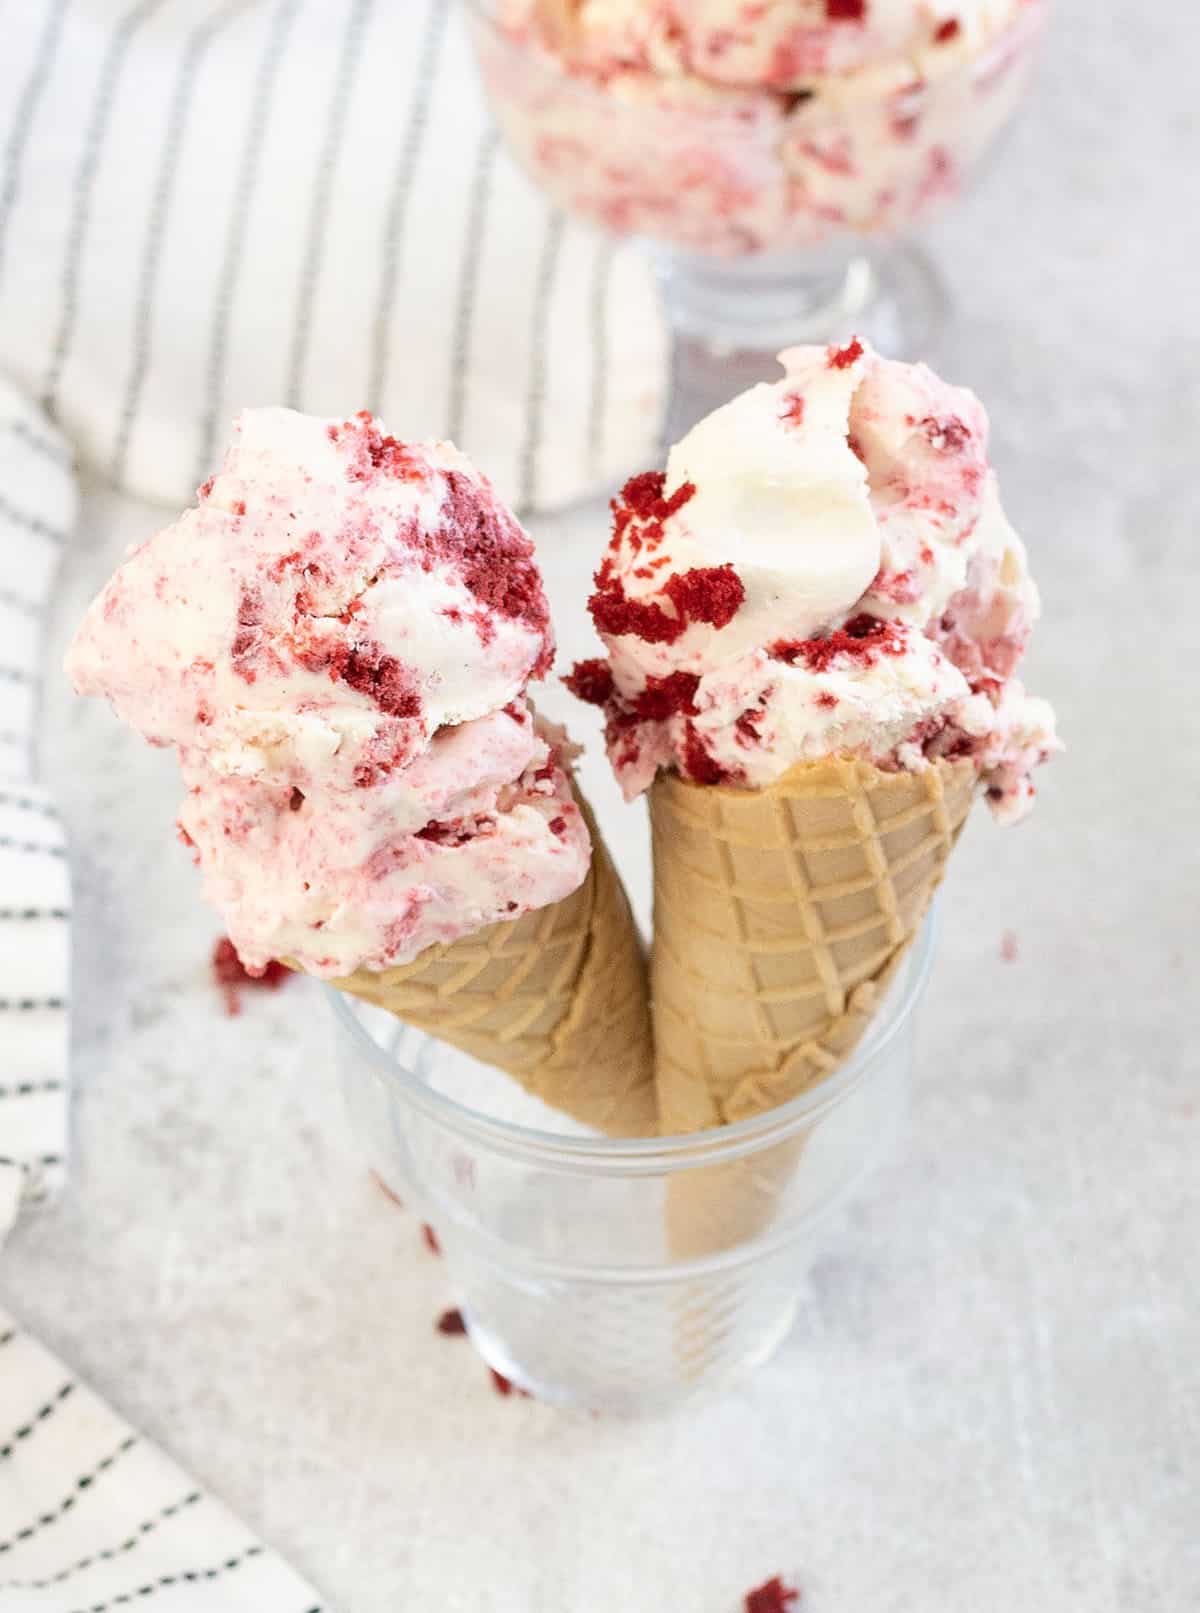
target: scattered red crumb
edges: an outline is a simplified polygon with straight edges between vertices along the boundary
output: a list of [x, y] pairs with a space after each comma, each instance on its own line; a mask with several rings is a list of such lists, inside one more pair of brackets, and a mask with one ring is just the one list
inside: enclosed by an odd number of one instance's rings
[[959, 20], [955, 18], [949, 18], [939, 25], [934, 34], [935, 43], [945, 43], [955, 38], [961, 32], [961, 26]]
[[198, 500], [203, 501], [210, 496], [214, 486], [215, 480], [215, 476], [210, 476], [201, 484], [197, 491]]
[[940, 418], [929, 415], [921, 421], [920, 425], [931, 445], [940, 452], [958, 452], [972, 439], [970, 429], [962, 419], [952, 415]]
[[852, 453], [861, 463], [866, 464], [865, 454], [860, 441], [853, 433], [848, 433], [847, 440], [847, 445]]
[[189, 849], [195, 850], [196, 843], [185, 828], [181, 824], [177, 824], [176, 827], [178, 837], [182, 844]]
[[718, 630], [728, 625], [733, 619], [745, 598], [744, 586], [732, 564], [728, 563], [718, 567], [695, 568], [669, 578], [663, 591], [675, 606], [681, 619], [708, 623]]
[[454, 1308], [446, 1310], [438, 1319], [435, 1327], [439, 1333], [446, 1336], [456, 1336], [465, 1335], [467, 1331], [465, 1320], [460, 1309]]
[[436, 1256], [440, 1256], [442, 1251], [437, 1235], [431, 1225], [427, 1223], [422, 1223], [421, 1230], [423, 1240], [429, 1252]]
[[593, 658], [576, 662], [570, 673], [563, 677], [562, 682], [575, 697], [586, 703], [603, 707], [613, 694], [613, 677], [609, 663], [604, 658]]
[[709, 755], [694, 725], [689, 722], [686, 728], [684, 744], [684, 767], [687, 776], [695, 782], [705, 785], [719, 785], [726, 782], [731, 776]]
[[676, 672], [663, 677], [648, 675], [645, 689], [639, 693], [634, 706], [634, 712], [638, 718], [649, 720], [665, 720], [674, 715], [681, 714], [692, 716], [696, 714], [694, 699], [700, 682], [697, 675], [684, 672]]
[[289, 810], [293, 812], [300, 810], [304, 803], [305, 797], [303, 793], [298, 787], [294, 787], [291, 792], [289, 803]]
[[864, 21], [866, 12], [866, 0], [826, 0], [826, 14], [829, 20], [834, 21], [839, 20]]
[[756, 1589], [749, 1592], [745, 1598], [745, 1613], [786, 1613], [790, 1605], [800, 1599], [801, 1593], [799, 1589], [786, 1585], [780, 1576], [776, 1576]]
[[1019, 946], [1017, 934], [1010, 930], [1005, 930], [1002, 935], [1000, 945], [1000, 958], [1007, 963], [1013, 963], [1019, 960]]
[[521, 1398], [532, 1398], [527, 1391], [515, 1385], [506, 1377], [494, 1368], [489, 1368], [490, 1375], [493, 1387], [497, 1394], [503, 1397], [515, 1395]]
[[400, 1209], [404, 1209], [404, 1203], [391, 1189], [376, 1171], [371, 1170], [370, 1174], [377, 1187], [390, 1201]]
[[211, 967], [214, 980], [223, 995], [227, 1014], [232, 1018], [241, 1012], [240, 992], [243, 988], [252, 987], [277, 990], [289, 976], [290, 972], [282, 963], [272, 959], [259, 973], [251, 972], [242, 962], [231, 940], [227, 937], [221, 937], [214, 946], [211, 958]]
[[852, 339], [850, 343], [843, 348], [831, 347], [827, 350], [827, 366], [832, 369], [843, 370], [852, 366], [863, 354], [864, 350], [861, 342], [857, 337]]
[[244, 517], [246, 513], [246, 504], [244, 500], [238, 500], [233, 502], [232, 507], [232, 513], [240, 517]]
[[835, 709], [839, 703], [838, 697], [828, 691], [821, 691], [816, 698], [816, 705], [821, 708], [826, 709]]
[[882, 654], [897, 656], [905, 652], [907, 640], [900, 624], [880, 620], [864, 614], [857, 617], [825, 638], [804, 640], [781, 640], [770, 646], [768, 652], [771, 658], [793, 666], [802, 661], [813, 672], [825, 672], [837, 658], [847, 658], [863, 665], [874, 664]]
[[549, 822], [548, 826], [551, 833], [561, 838], [565, 837], [567, 826], [567, 820], [562, 816], [558, 816]]
[[798, 426], [802, 424], [805, 412], [805, 398], [798, 393], [791, 393], [784, 396], [778, 418], [782, 424]]
[[934, 553], [930, 545], [924, 543], [920, 550], [919, 556], [922, 564], [928, 566], [933, 564], [934, 560]]

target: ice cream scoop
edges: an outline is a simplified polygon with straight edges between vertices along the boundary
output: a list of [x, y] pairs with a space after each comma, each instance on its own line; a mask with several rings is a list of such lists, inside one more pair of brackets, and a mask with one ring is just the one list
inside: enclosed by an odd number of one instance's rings
[[535, 726], [525, 686], [548, 669], [554, 650], [548, 607], [529, 538], [481, 475], [449, 444], [399, 442], [366, 413], [343, 423], [263, 408], [242, 414], [223, 468], [200, 491], [198, 504], [130, 555], [92, 605], [69, 651], [68, 671], [80, 693], [107, 695], [121, 716], [153, 743], [176, 746], [187, 791], [179, 821], [242, 960], [254, 970], [283, 955], [317, 976], [333, 977], [405, 964], [426, 949], [561, 900], [582, 885], [589, 867], [590, 837], [561, 766], [563, 736]]
[[1018, 818], [1032, 800], [1031, 769], [1056, 747], [1052, 712], [1013, 680], [1040, 605], [1023, 546], [1003, 515], [987, 453], [987, 417], [972, 394], [944, 383], [924, 366], [886, 361], [856, 339], [838, 347], [794, 349], [782, 355], [784, 379], [753, 388], [704, 420], [670, 451], [666, 471], [637, 478], [623, 490], [590, 605], [609, 659], [578, 665], [569, 681], [576, 692], [606, 708], [609, 755], [628, 798], [646, 789], [661, 769], [703, 783], [765, 788], [800, 763], [844, 754], [889, 770], [919, 770], [936, 758], [973, 759], [998, 817]]

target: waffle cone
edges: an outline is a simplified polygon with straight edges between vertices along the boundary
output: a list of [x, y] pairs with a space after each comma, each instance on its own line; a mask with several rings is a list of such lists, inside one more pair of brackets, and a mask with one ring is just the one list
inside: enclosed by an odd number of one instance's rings
[[657, 1130], [652, 1041], [644, 952], [623, 887], [587, 806], [581, 803], [592, 836], [593, 854], [586, 880], [570, 897], [509, 922], [499, 922], [450, 945], [430, 947], [411, 963], [379, 972], [363, 970], [333, 983], [342, 990], [388, 1010], [398, 1018], [512, 1075], [524, 1088], [549, 1105], [598, 1130], [617, 1137], [650, 1137]]
[[655, 879], [655, 942], [652, 972], [660, 1125], [665, 1134], [689, 1133], [741, 1120], [792, 1099], [834, 1071], [858, 1042], [928, 908], [974, 797], [978, 773], [970, 761], [936, 762], [920, 773], [885, 773], [857, 759], [835, 757], [798, 765], [768, 789], [752, 791], [697, 785], [673, 775], [660, 775], [651, 792]]

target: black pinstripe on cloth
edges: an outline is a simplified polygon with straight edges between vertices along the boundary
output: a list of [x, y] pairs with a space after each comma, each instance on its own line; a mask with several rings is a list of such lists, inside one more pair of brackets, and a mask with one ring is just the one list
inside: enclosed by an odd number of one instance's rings
[[368, 406], [406, 436], [455, 437], [512, 501], [532, 510], [560, 506], [652, 464], [667, 364], [655, 290], [639, 258], [553, 213], [492, 131], [471, 57], [463, 8], [447, 0], [56, 0], [31, 0], [6, 12], [5, 50], [0, 53], [0, 367], [41, 400], [88, 460], [132, 491], [179, 506], [213, 468], [238, 407], [276, 402], [337, 416]]
[[[0, 1475], [0, 1608], [14, 1602], [42, 1613], [89, 1613], [157, 1601], [203, 1613], [322, 1613], [315, 1593], [268, 1547], [158, 1449], [134, 1433], [90, 1389], [65, 1371], [54, 1357], [0, 1311]], [[164, 1594], [180, 1587], [191, 1587], [187, 1601]]]

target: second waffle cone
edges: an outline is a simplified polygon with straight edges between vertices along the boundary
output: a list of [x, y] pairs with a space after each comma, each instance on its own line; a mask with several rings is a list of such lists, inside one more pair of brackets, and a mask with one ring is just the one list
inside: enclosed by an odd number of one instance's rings
[[835, 757], [796, 766], [774, 785], [756, 791], [697, 784], [662, 774], [650, 792], [655, 874], [655, 942], [652, 972], [660, 1126], [666, 1134], [694, 1132], [747, 1118], [793, 1098], [838, 1068], [865, 1030], [898, 960], [918, 930], [973, 800], [978, 776], [971, 761], [937, 761], [920, 773], [886, 773], [861, 760]]

